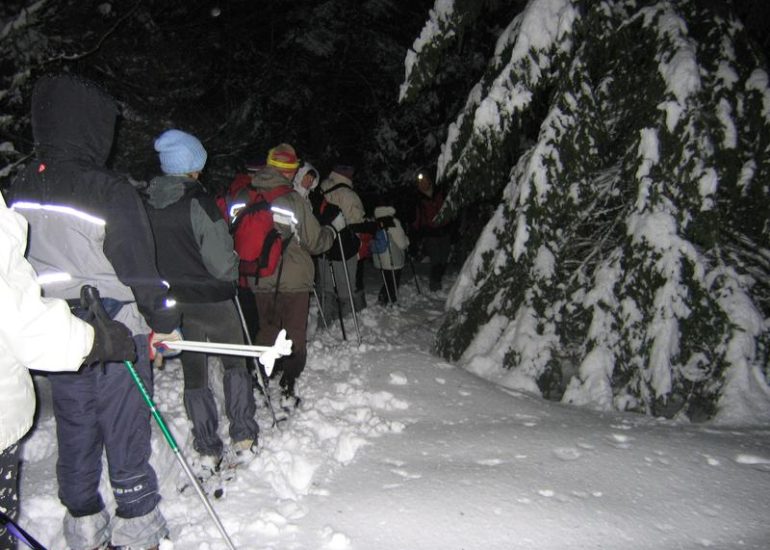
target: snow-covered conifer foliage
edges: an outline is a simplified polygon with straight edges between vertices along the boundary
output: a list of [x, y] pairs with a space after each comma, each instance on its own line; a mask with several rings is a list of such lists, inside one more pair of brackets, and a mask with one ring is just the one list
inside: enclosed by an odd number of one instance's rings
[[[438, 179], [451, 183], [442, 216], [450, 216], [481, 198], [499, 197], [499, 205], [461, 271], [447, 302], [448, 314], [437, 337], [436, 348], [443, 355], [487, 376], [497, 372], [500, 383], [571, 403], [696, 419], [715, 418], [722, 422], [770, 420], [768, 376], [769, 313], [770, 93], [766, 63], [726, 3], [696, 1], [584, 0], [531, 0], [500, 35], [488, 68], [450, 128], [438, 162]], [[440, 66], [440, 51], [469, 17], [468, 2], [438, 0], [408, 58], [401, 98], [408, 101]]]

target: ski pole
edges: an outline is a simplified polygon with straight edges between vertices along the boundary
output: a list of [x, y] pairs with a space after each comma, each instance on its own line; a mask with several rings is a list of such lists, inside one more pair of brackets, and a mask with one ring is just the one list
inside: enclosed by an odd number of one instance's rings
[[[276, 355], [280, 357], [286, 355], [290, 354], [290, 347], [285, 354], [280, 347], [281, 343], [277, 341], [275, 346], [261, 346], [200, 341], [184, 340], [180, 341], [163, 341], [158, 344], [175, 351], [186, 351], [215, 354], [258, 358], [265, 356], [265, 360], [268, 364], [266, 370], [271, 370], [272, 365], [270, 360]], [[272, 350], [275, 354], [269, 354]]]
[[344, 325], [342, 307], [342, 303], [340, 298], [333, 264], [331, 259], [328, 259], [329, 267], [331, 272], [331, 276], [332, 284], [336, 299], [338, 308], [338, 314], [341, 327], [342, 334], [343, 340], [347, 340], [346, 333]]
[[[398, 293], [396, 277], [395, 272], [395, 266], [393, 258], [392, 250], [391, 245], [391, 239], [387, 238], [388, 253], [391, 267], [390, 272], [393, 285], [393, 293], [396, 302], [398, 299]], [[389, 237], [389, 235], [386, 231], [386, 235]]]
[[393, 303], [389, 288], [388, 286], [384, 268], [381, 267], [380, 269], [383, 281], [384, 286], [388, 300], [388, 304], [392, 304]]
[[[254, 356], [253, 360], [255, 369], [261, 392], [271, 414], [273, 421], [273, 426], [278, 425], [278, 420], [276, 416], [262, 371], [262, 367], [258, 360]], [[249, 333], [245, 317], [238, 298], [236, 295], [235, 300], [236, 307], [238, 311], [244, 335], [248, 344], [252, 343], [251, 337]]]
[[46, 548], [35, 539], [8, 516], [4, 512], [0, 511], [0, 523], [11, 535], [30, 548], [34, 550], [46, 550]]
[[408, 260], [412, 270], [416, 288], [419, 295], [422, 295], [417, 274], [416, 271], [413, 260], [412, 259], [407, 250], [405, 252]]
[[342, 239], [338, 236], [338, 240], [344, 271], [350, 302], [354, 325], [357, 335], [357, 339], [359, 346], [361, 343], [361, 336], [359, 328], [356, 310], [353, 298], [353, 293], [350, 281], [350, 279], [344, 252], [344, 248], [342, 243]]
[[[131, 361], [123, 361], [125, 365], [163, 435], [165, 439], [200, 498], [206, 510], [218, 529], [229, 549], [236, 550], [232, 541], [194, 474], [191, 470], [168, 427], [162, 417], [147, 389]], [[97, 288], [85, 284], [81, 289], [81, 305], [93, 313], [97, 322], [104, 322], [110, 320], [103, 306]]]
[[324, 314], [322, 305], [317, 292], [315, 285], [313, 285], [313, 292], [318, 309], [320, 317], [324, 326], [325, 330], [328, 330], [328, 325]]

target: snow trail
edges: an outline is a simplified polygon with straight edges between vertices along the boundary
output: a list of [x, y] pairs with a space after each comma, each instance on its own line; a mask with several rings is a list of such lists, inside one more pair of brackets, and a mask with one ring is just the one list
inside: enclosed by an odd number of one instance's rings
[[[239, 550], [262, 550], [545, 549], [766, 549], [770, 534], [766, 519], [770, 514], [770, 430], [683, 424], [628, 414], [599, 412], [555, 403], [494, 385], [429, 353], [446, 293], [418, 296], [408, 277], [396, 307], [371, 306], [361, 313], [363, 344], [342, 341], [337, 321], [328, 332], [318, 332], [309, 344], [308, 366], [299, 383], [303, 407], [278, 428], [270, 428], [270, 417], [259, 399], [260, 454], [227, 485], [225, 497], [212, 503]], [[61, 521], [64, 511], [56, 496], [55, 464], [56, 440], [45, 380], [40, 379], [41, 418], [24, 449], [21, 524], [50, 548], [62, 548]], [[155, 429], [152, 460], [161, 481], [162, 510], [170, 525], [172, 542], [163, 543], [163, 550], [223, 550], [225, 546], [196, 496], [179, 495], [176, 488], [182, 474], [160, 433]], [[183, 409], [181, 368], [172, 361], [156, 378], [156, 401], [186, 456], [192, 456], [190, 428]], [[221, 408], [221, 369], [212, 366], [212, 387]], [[368, 288], [368, 303], [374, 303], [379, 284], [373, 281]], [[227, 444], [227, 419], [221, 410], [220, 433]], [[108, 507], [112, 505], [104, 478], [102, 491]]]

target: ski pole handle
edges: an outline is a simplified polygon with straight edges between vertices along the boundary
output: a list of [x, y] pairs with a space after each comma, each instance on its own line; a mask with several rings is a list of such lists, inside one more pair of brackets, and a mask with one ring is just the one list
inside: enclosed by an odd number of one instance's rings
[[99, 322], [106, 322], [110, 321], [110, 318], [103, 306], [98, 289], [96, 287], [89, 285], [84, 285], [81, 289], [80, 299], [82, 308], [86, 309], [92, 313]]

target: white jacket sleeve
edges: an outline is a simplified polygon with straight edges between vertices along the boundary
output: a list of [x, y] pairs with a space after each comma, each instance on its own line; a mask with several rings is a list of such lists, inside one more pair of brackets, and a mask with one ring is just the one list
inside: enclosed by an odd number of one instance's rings
[[393, 242], [399, 249], [403, 250], [407, 249], [410, 243], [409, 239], [404, 230], [399, 220], [394, 218], [394, 227], [390, 228], [388, 232], [392, 238]]
[[9, 210], [6, 206], [4, 200], [0, 199], [0, 301], [0, 348], [21, 364], [30, 369], [46, 371], [76, 371], [92, 347], [94, 334], [92, 326], [71, 315], [68, 305], [63, 300], [42, 298], [40, 288], [36, 281], [34, 270], [24, 257], [26, 247], [27, 225], [23, 217]]

